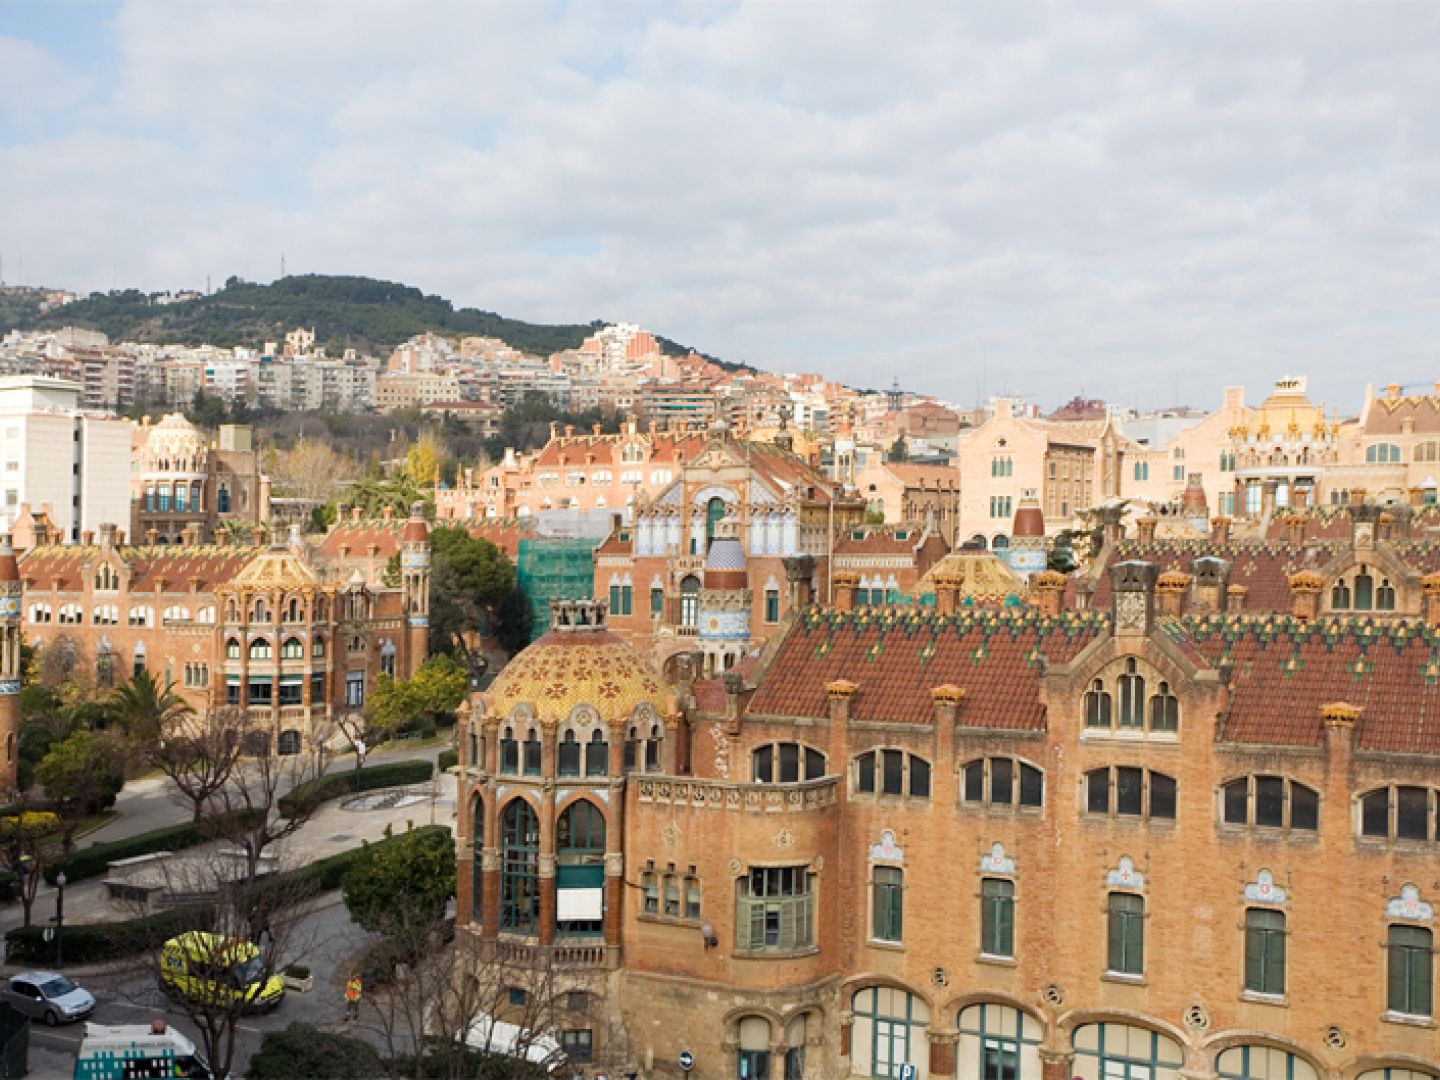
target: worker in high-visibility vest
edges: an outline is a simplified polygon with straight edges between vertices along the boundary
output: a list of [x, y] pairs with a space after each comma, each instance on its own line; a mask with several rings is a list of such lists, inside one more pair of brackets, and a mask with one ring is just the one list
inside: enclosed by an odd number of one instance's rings
[[346, 1012], [346, 1021], [354, 1021], [358, 1016], [358, 1012], [363, 986], [360, 976], [356, 974], [350, 977], [345, 988]]

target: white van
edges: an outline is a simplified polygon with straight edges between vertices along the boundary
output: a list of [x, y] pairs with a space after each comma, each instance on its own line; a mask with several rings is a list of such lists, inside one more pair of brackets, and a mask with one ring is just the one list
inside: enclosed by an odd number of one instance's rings
[[471, 1048], [495, 1054], [519, 1058], [544, 1067], [553, 1075], [563, 1068], [566, 1058], [555, 1039], [543, 1033], [530, 1033], [518, 1026], [481, 1014], [474, 1022], [466, 1034], [465, 1041]]
[[73, 1075], [76, 1080], [126, 1080], [133, 1077], [182, 1078], [186, 1080], [214, 1080], [213, 1073], [190, 1039], [168, 1027], [163, 1019], [148, 1025], [107, 1025], [87, 1023]]

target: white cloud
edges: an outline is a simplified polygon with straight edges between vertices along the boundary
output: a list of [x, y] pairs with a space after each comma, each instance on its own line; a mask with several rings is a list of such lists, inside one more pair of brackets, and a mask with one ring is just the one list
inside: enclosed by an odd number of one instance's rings
[[1079, 389], [1152, 405], [1176, 392], [1213, 405], [1223, 384], [1306, 370], [1319, 390], [1349, 406], [1362, 380], [1430, 382], [1437, 327], [1440, 142], [1438, 18], [1430, 5], [840, 5], [188, 4], [134, 2], [114, 19], [112, 66], [3, 39], [0, 87], [63, 88], [38, 127], [0, 113], [0, 246], [25, 248], [28, 276], [75, 287], [194, 285], [205, 272], [268, 278], [285, 250], [289, 270], [372, 273], [515, 316], [561, 321], [628, 317], [720, 355], [782, 369], [815, 368], [864, 384], [901, 382], [968, 400], [982, 387], [1016, 389], [1050, 403]]

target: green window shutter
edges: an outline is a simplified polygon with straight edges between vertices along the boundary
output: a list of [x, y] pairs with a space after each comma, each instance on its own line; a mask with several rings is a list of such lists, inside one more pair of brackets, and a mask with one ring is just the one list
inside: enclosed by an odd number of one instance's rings
[[1267, 936], [1266, 973], [1266, 992], [1274, 994], [1283, 994], [1285, 990], [1286, 938], [1283, 930], [1273, 930]]
[[1144, 969], [1144, 923], [1142, 909], [1130, 914], [1127, 921], [1128, 938], [1127, 943], [1127, 960], [1130, 964], [1128, 971], [1134, 974], [1142, 974]]
[[1397, 942], [1392, 928], [1391, 942], [1389, 947], [1388, 984], [1388, 1007], [1391, 1011], [1409, 1013], [1409, 979], [1407, 950]]
[[1014, 900], [1008, 896], [1000, 898], [997, 902], [998, 955], [1010, 957], [1014, 954]]

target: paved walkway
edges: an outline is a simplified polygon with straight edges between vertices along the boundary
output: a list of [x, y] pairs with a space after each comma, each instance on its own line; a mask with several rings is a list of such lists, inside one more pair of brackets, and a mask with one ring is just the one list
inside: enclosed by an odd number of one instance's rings
[[[398, 833], [410, 825], [445, 824], [453, 827], [456, 809], [455, 782], [449, 774], [439, 774], [429, 783], [405, 789], [414, 800], [405, 805], [346, 811], [343, 804], [356, 796], [348, 796], [325, 803], [297, 833], [269, 849], [278, 855], [280, 870], [297, 867], [383, 837], [387, 825]], [[133, 905], [114, 905], [107, 897], [101, 878], [95, 878], [67, 886], [64, 901], [66, 923], [102, 922], [134, 916]], [[44, 925], [54, 920], [56, 888], [41, 883], [33, 908], [33, 923]], [[187, 811], [168, 801], [168, 791], [156, 787], [147, 779], [138, 783], [145, 784], [151, 800], [171, 807], [172, 820], [160, 824], [171, 824], [188, 819]], [[437, 755], [442, 747], [432, 747], [389, 754], [381, 752], [370, 755], [369, 764]], [[0, 907], [0, 933], [23, 924], [23, 908], [17, 900]], [[117, 831], [108, 826], [92, 836], [106, 841], [147, 830]], [[185, 849], [185, 855], [201, 855], [220, 844]], [[352, 767], [353, 758], [340, 760], [341, 767]]]

